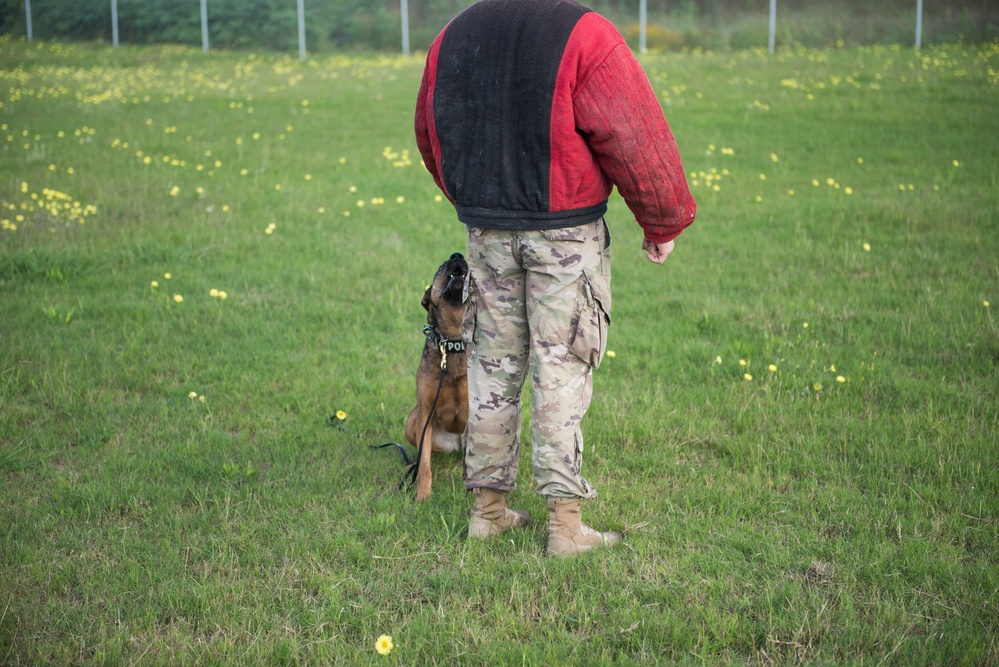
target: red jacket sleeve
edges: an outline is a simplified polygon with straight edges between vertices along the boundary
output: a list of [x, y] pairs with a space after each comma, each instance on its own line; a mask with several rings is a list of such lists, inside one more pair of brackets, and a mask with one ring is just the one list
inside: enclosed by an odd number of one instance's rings
[[453, 200], [444, 185], [438, 168], [439, 154], [440, 148], [437, 139], [433, 113], [433, 96], [435, 84], [437, 58], [441, 39], [443, 35], [443, 30], [428, 52], [427, 60], [417, 100], [414, 126], [417, 145], [424, 164], [432, 176], [435, 182], [449, 200]]
[[573, 102], [577, 128], [584, 134], [602, 169], [617, 187], [650, 242], [664, 243], [679, 235], [695, 218], [696, 206], [688, 187], [676, 143], [649, 80], [626, 44], [622, 43], [609, 53], [577, 90]]

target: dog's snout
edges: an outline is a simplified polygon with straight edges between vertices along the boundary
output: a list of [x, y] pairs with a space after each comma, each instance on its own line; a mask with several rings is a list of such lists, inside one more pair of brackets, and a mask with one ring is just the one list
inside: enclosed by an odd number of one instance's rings
[[456, 252], [451, 255], [450, 260], [454, 261], [455, 260], [463, 260], [464, 258], [462, 254], [458, 252]]

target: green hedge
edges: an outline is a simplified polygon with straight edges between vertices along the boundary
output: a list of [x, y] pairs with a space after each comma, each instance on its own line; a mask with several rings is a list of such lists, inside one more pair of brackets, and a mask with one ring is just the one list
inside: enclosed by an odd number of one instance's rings
[[[398, 3], [373, 2], [367, 0], [306, 0], [306, 38], [309, 51], [324, 51], [332, 47], [383, 50], [399, 49], [401, 44], [401, 21]], [[212, 48], [293, 50], [298, 48], [297, 4], [295, 0], [208, 0], [209, 39]], [[132, 44], [173, 43], [200, 45], [202, 40], [200, 0], [117, 0], [119, 41]], [[112, 40], [111, 4], [109, 0], [32, 0], [33, 35], [36, 39], [89, 40]], [[469, 3], [461, 0], [421, 1], [416, 9], [410, 2], [410, 39], [413, 49], [425, 49], [446, 22]], [[26, 34], [24, 0], [0, 0], [0, 34]]]
[[[802, 43], [813, 48], [834, 44], [911, 43], [914, 35], [916, 0], [845, 0], [841, 3], [829, 3], [825, 0], [778, 0], [778, 40], [780, 44]], [[648, 0], [649, 48], [671, 50], [686, 48], [741, 48], [766, 45], [768, 0]], [[350, 49], [396, 51], [401, 48], [400, 0], [306, 0], [306, 38], [309, 52]], [[213, 49], [259, 49], [294, 51], [298, 49], [297, 0], [207, 0], [210, 44]], [[119, 38], [123, 44], [165, 43], [201, 45], [200, 0], [118, 0]], [[88, 40], [112, 40], [111, 0], [32, 0], [33, 33], [37, 39]], [[965, 40], [975, 43], [999, 38], [999, 4], [994, 0], [952, 0], [947, 3], [925, 3], [923, 43]], [[409, 0], [410, 45], [413, 50], [425, 50], [442, 27], [474, 0]], [[638, 45], [638, 0], [582, 0], [614, 21], [633, 47]], [[0, 0], [0, 34], [25, 35], [24, 0]]]

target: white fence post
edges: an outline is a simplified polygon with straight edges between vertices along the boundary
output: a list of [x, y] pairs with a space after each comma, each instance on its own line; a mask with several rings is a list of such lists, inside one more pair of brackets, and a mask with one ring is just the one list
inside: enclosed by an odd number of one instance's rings
[[775, 34], [776, 32], [776, 0], [770, 0], [769, 29], [768, 49], [770, 53], [774, 53], [776, 40]]
[[647, 46], [647, 0], [640, 0], [639, 33], [639, 49], [640, 53], [645, 53]]
[[915, 37], [915, 49], [921, 49], [922, 20], [923, 8], [923, 0], [917, 0], [916, 34]]
[[299, 50], [300, 60], [304, 61], [306, 58], [306, 44], [305, 29], [304, 6], [304, 0], [298, 0], [298, 24]]
[[400, 6], [402, 26], [402, 48], [404, 56], [410, 56], [409, 29], [408, 0], [401, 0]]
[[33, 39], [32, 24], [31, 13], [30, 0], [25, 0], [26, 22], [27, 39], [30, 43]]
[[117, 0], [111, 0], [112, 35], [113, 47], [117, 48], [119, 44], [119, 32], [118, 23], [117, 4]]
[[201, 0], [201, 17], [202, 39], [203, 52], [207, 54], [209, 51], [209, 36], [208, 29], [207, 6], [207, 0]]

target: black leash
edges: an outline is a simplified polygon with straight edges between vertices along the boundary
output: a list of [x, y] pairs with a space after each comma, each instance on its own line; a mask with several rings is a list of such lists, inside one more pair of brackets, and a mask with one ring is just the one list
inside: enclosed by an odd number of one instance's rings
[[411, 489], [413, 485], [417, 480], [422, 453], [424, 448], [424, 442], [427, 429], [434, 414], [446, 374], [446, 357], [442, 344], [441, 349], [442, 354], [441, 371], [437, 391], [426, 422], [422, 431], [415, 461], [407, 467], [403, 477], [398, 486], [398, 490], [402, 491], [404, 486], [407, 490]]
[[417, 449], [417, 453], [414, 463], [410, 461], [403, 446], [398, 443], [392, 442], [371, 446], [375, 448], [382, 448], [395, 445], [402, 455], [406, 466], [403, 478], [397, 487], [399, 491], [411, 489], [413, 485], [417, 480], [420, 462], [422, 457], [426, 432], [435, 412], [447, 370], [447, 351], [464, 351], [464, 341], [444, 338], [432, 325], [427, 325], [423, 330], [428, 339], [436, 343], [441, 355], [440, 367], [441, 371], [436, 394], [421, 435]]
[[390, 446], [395, 446], [398, 448], [406, 466], [409, 466], [411, 462], [410, 461], [404, 447], [400, 444], [395, 442], [389, 442], [379, 445], [372, 445], [371, 448], [382, 448]]

